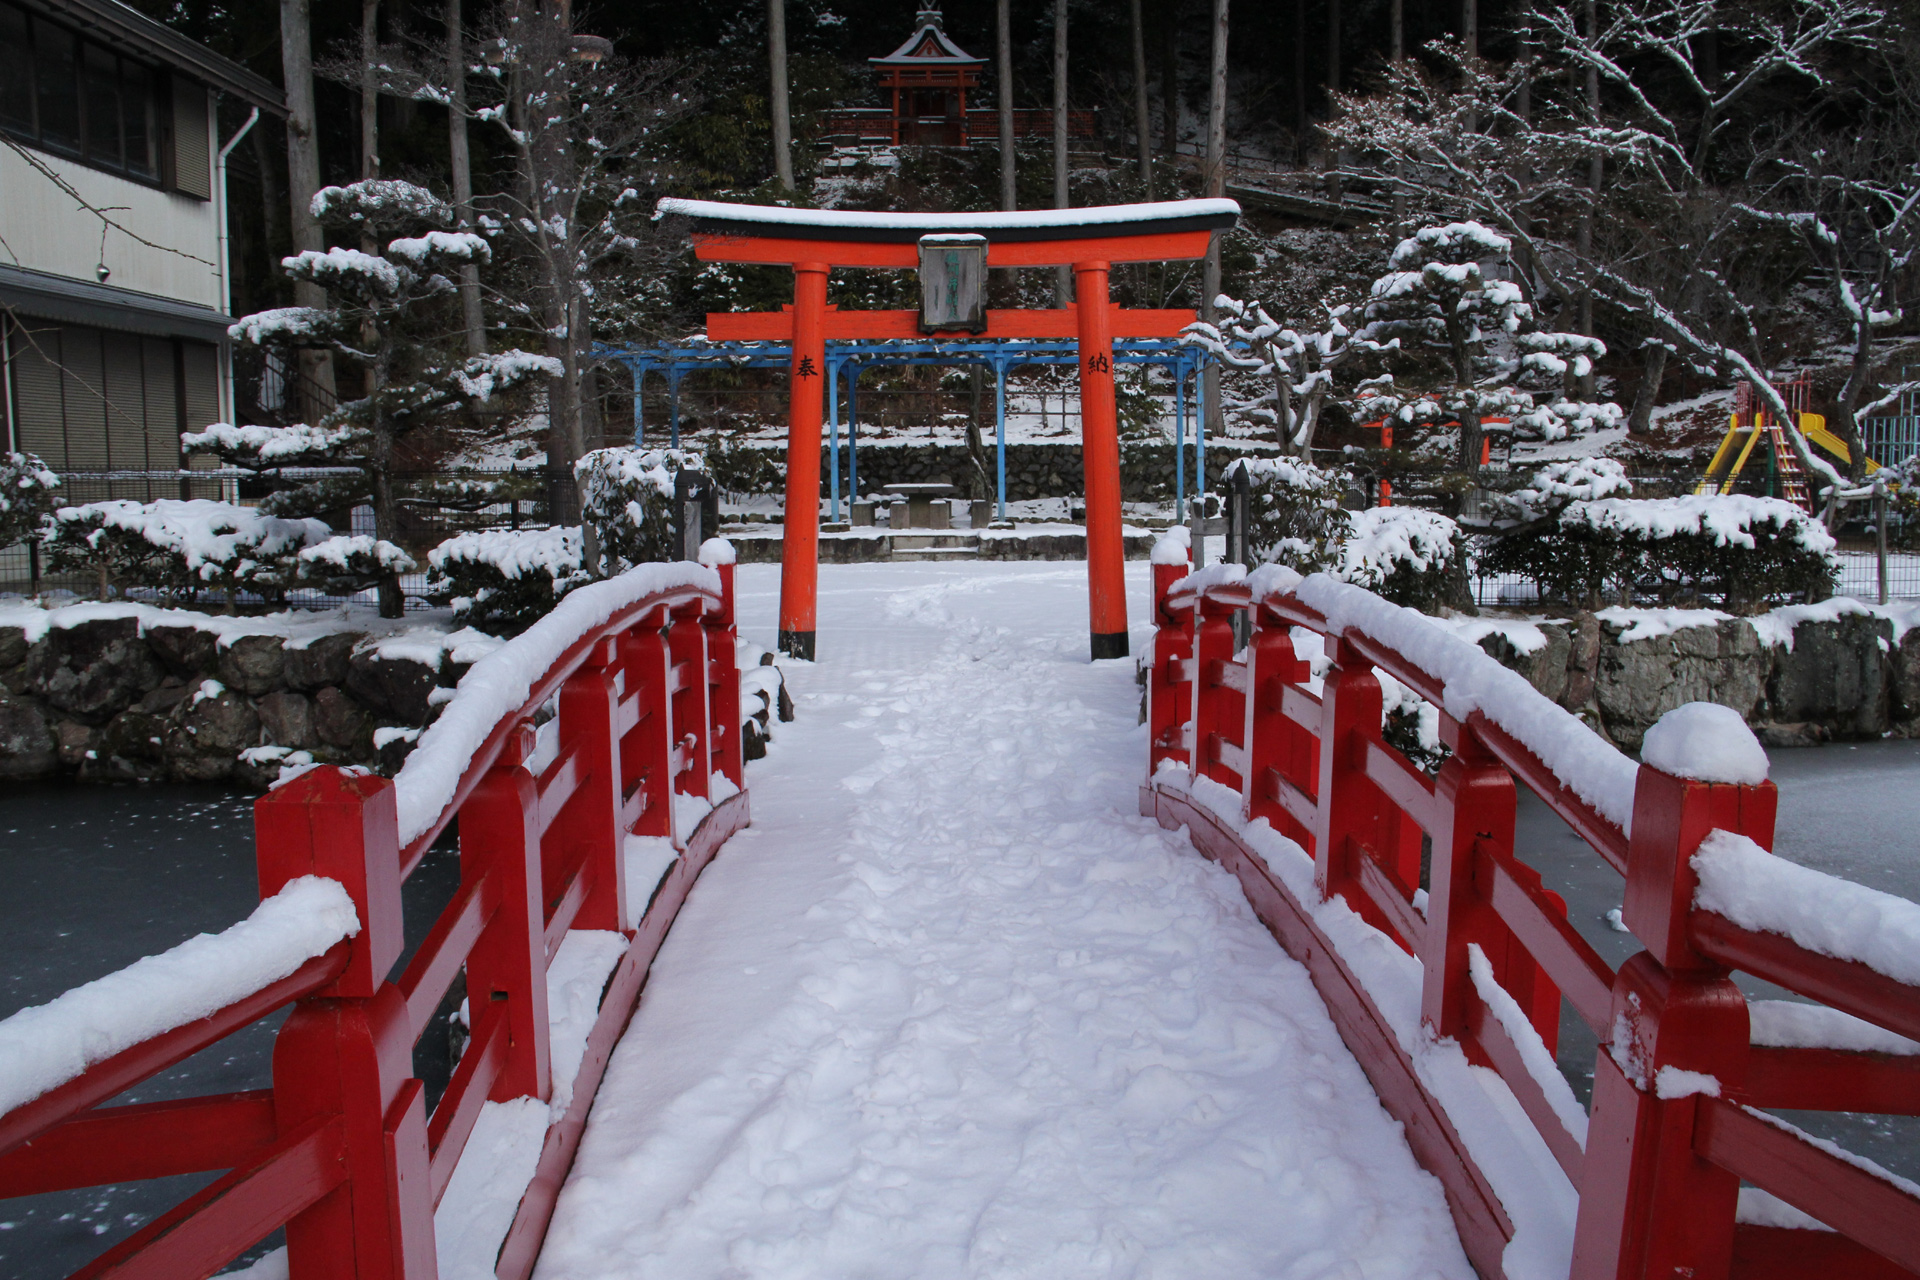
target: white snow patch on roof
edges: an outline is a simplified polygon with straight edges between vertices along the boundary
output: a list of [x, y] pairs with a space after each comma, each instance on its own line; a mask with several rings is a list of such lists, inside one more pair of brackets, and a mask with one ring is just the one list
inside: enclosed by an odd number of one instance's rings
[[1043, 210], [948, 213], [918, 213], [805, 209], [730, 203], [667, 197], [657, 203], [657, 216], [794, 225], [847, 230], [919, 230], [923, 232], [976, 231], [990, 234], [996, 230], [1101, 227], [1162, 220], [1240, 214], [1238, 202], [1227, 199], [1198, 199]]

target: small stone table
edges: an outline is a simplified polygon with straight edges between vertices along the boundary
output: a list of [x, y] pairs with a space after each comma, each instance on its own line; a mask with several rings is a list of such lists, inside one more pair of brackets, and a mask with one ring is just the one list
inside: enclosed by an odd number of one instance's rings
[[[949, 503], [935, 500], [950, 497], [955, 491], [953, 485], [938, 483], [901, 483], [884, 486], [884, 492], [905, 500], [893, 504], [890, 509], [891, 528], [912, 528], [945, 529], [949, 527], [951, 508]], [[904, 511], [905, 523], [899, 518]]]

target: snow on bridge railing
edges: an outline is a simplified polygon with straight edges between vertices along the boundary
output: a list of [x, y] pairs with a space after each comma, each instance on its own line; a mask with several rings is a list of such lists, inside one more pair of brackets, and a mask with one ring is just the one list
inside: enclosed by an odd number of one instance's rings
[[[223, 934], [195, 939], [0, 1023], [0, 1198], [201, 1171], [226, 1174], [97, 1258], [75, 1276], [206, 1277], [284, 1225], [291, 1274], [321, 1280], [431, 1280], [439, 1274], [529, 1276], [606, 1061], [634, 1008], [649, 965], [696, 876], [747, 816], [735, 642], [732, 547], [716, 539], [702, 548], [704, 564], [650, 565], [576, 591], [530, 630], [476, 662], [393, 781], [326, 765], [291, 777], [255, 804], [261, 908]], [[267, 1090], [135, 1105], [99, 1104], [286, 1005]], [[400, 886], [439, 836], [457, 823], [461, 884], [395, 975], [406, 946]], [[472, 1034], [431, 1114], [412, 1065], [416, 1041], [450, 1006], [463, 973]], [[461, 1152], [482, 1133], [485, 1169], [463, 1171]]]
[[[1197, 848], [1237, 873], [1257, 914], [1312, 974], [1335, 1019], [1422, 1163], [1442, 1180], [1467, 1253], [1484, 1277], [1671, 1277], [1902, 1276], [1920, 1273], [1920, 1188], [1768, 1113], [1772, 1110], [1920, 1113], [1920, 906], [1789, 863], [1769, 853], [1777, 804], [1764, 753], [1735, 712], [1699, 703], [1678, 709], [1650, 730], [1638, 765], [1494, 659], [1420, 615], [1328, 577], [1218, 565], [1191, 574], [1176, 533], [1154, 555], [1156, 636], [1149, 674], [1150, 775], [1141, 811], [1190, 830]], [[1614, 970], [1567, 921], [1565, 903], [1514, 855], [1518, 778], [1626, 879], [1622, 921], [1645, 948]], [[1383, 678], [1398, 682], [1437, 708], [1446, 761], [1431, 778], [1383, 739]], [[1583, 1109], [1555, 1064], [1562, 995], [1598, 1039], [1591, 1110]], [[1818, 1003], [1746, 1001], [1729, 976], [1736, 968]]]

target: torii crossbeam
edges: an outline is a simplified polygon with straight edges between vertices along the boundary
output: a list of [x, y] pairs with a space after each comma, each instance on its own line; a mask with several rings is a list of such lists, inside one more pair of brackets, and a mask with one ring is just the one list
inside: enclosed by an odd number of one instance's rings
[[835, 268], [916, 269], [923, 237], [984, 238], [987, 268], [1071, 267], [1076, 280], [1076, 304], [1062, 310], [988, 310], [977, 338], [1078, 338], [1092, 658], [1114, 658], [1128, 655], [1119, 461], [1113, 370], [1113, 339], [1171, 337], [1197, 318], [1191, 310], [1121, 310], [1109, 302], [1109, 272], [1114, 263], [1197, 259], [1205, 255], [1212, 235], [1236, 224], [1240, 208], [1232, 200], [1216, 199], [1024, 212], [922, 214], [827, 211], [666, 199], [658, 204], [658, 216], [688, 218], [697, 255], [702, 261], [787, 265], [795, 272], [794, 304], [781, 312], [708, 315], [708, 336], [714, 340], [775, 340], [792, 342], [787, 470], [778, 649], [809, 660], [815, 657], [823, 371], [826, 341], [923, 337], [919, 311], [841, 312], [826, 303], [828, 274]]

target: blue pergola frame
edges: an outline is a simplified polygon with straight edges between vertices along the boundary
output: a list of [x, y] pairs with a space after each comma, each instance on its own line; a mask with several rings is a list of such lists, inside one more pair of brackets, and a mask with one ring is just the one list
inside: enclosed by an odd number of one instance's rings
[[[830, 519], [841, 520], [839, 386], [843, 370], [847, 372], [848, 494], [857, 498], [857, 389], [860, 375], [866, 370], [913, 365], [984, 366], [994, 369], [997, 519], [1006, 520], [1006, 463], [1005, 412], [1007, 371], [1027, 365], [1078, 365], [1078, 344], [1073, 340], [923, 340], [827, 341]], [[660, 371], [668, 381], [670, 411], [670, 446], [679, 447], [679, 385], [688, 372], [720, 368], [789, 368], [791, 345], [777, 342], [715, 342], [692, 340], [640, 348], [595, 347], [595, 357], [624, 364], [632, 375], [634, 391], [634, 444], [645, 446], [642, 381], [648, 371]], [[1184, 450], [1188, 411], [1188, 386], [1212, 357], [1208, 351], [1172, 339], [1121, 339], [1113, 342], [1115, 363], [1166, 366], [1174, 380], [1176, 516], [1184, 522], [1186, 482]], [[1196, 492], [1205, 493], [1205, 414], [1195, 413]]]

